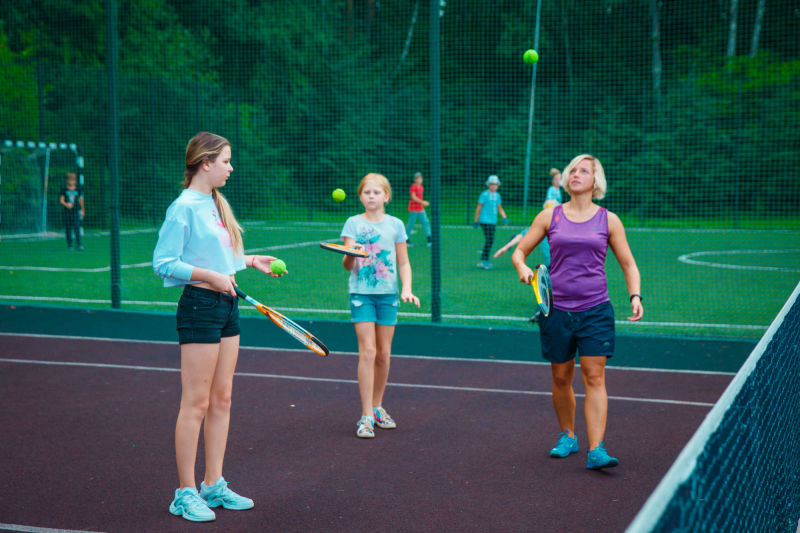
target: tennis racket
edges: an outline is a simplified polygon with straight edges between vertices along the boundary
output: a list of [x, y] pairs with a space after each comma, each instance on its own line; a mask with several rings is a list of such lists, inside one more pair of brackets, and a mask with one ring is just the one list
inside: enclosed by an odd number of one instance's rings
[[530, 282], [534, 291], [538, 307], [540, 311], [545, 317], [549, 316], [550, 311], [552, 307], [552, 288], [548, 268], [544, 265], [537, 265], [534, 270], [534, 274], [531, 279]]
[[322, 242], [320, 244], [321, 248], [331, 251], [337, 252], [346, 255], [365, 258], [368, 257], [368, 253], [361, 249], [346, 246], [342, 244], [334, 243], [330, 243]]
[[306, 330], [290, 319], [273, 309], [262, 304], [246, 294], [237, 287], [234, 287], [236, 292], [239, 297], [245, 300], [270, 319], [274, 323], [312, 351], [322, 356], [327, 356], [329, 352], [328, 348], [318, 339]]

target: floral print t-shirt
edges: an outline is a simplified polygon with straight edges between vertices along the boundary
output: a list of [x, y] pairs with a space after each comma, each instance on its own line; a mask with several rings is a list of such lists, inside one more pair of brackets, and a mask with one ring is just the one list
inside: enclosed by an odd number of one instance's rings
[[396, 249], [396, 243], [407, 241], [407, 236], [403, 222], [399, 219], [386, 214], [381, 222], [370, 222], [361, 215], [349, 217], [340, 233], [342, 238], [348, 237], [363, 245], [369, 256], [365, 258], [356, 258], [356, 265], [352, 271], [349, 280], [349, 293], [354, 294], [396, 294], [398, 290], [398, 279]]

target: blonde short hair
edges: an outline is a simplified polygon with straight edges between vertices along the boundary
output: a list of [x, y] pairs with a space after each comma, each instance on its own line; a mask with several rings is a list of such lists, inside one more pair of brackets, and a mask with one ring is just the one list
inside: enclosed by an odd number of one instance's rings
[[387, 201], [391, 200], [392, 191], [391, 186], [387, 178], [381, 174], [377, 173], [368, 173], [361, 180], [357, 189], [357, 194], [360, 195], [367, 183], [371, 182], [375, 183], [384, 190], [387, 196]]
[[572, 170], [583, 160], [588, 159], [592, 162], [593, 168], [594, 178], [593, 199], [600, 200], [604, 198], [607, 188], [607, 184], [603, 167], [598, 159], [588, 154], [582, 154], [575, 157], [567, 166], [562, 173], [561, 185], [572, 196], [572, 192], [569, 186], [569, 177]]
[[551, 168], [549, 172], [549, 173], [551, 177], [556, 175], [557, 174], [561, 174], [561, 171], [556, 168]]

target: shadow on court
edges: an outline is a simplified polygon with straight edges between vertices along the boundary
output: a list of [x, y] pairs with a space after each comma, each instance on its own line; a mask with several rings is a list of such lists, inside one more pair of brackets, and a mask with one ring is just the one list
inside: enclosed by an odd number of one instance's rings
[[190, 527], [207, 531], [511, 531], [623, 531], [731, 379], [731, 375], [609, 369], [610, 419], [606, 439], [608, 450], [620, 459], [619, 468], [598, 472], [585, 470], [585, 437], [581, 399], [577, 410], [581, 453], [557, 461], [547, 455], [558, 431], [551, 405], [549, 366], [532, 364], [394, 357], [385, 404], [400, 426], [394, 431], [378, 430], [374, 440], [356, 439], [354, 426], [360, 412], [353, 355], [337, 353], [323, 359], [309, 352], [242, 349], [234, 389], [233, 408], [225, 474], [233, 489], [256, 500], [256, 508], [242, 512], [218, 510], [216, 523], [195, 526], [167, 512], [177, 482], [174, 461], [173, 433], [179, 398], [179, 350], [176, 344], [0, 335], [0, 380], [5, 400], [0, 415], [0, 476], [0, 524], [94, 531], [187, 531]]

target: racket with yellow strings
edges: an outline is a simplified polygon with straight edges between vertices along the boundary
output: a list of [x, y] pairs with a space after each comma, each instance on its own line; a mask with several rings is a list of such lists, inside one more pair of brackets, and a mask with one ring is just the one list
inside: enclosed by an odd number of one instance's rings
[[548, 317], [552, 306], [552, 287], [549, 272], [547, 266], [543, 265], [537, 265], [534, 269], [534, 273], [529, 282], [533, 289], [539, 310], [543, 316]]

